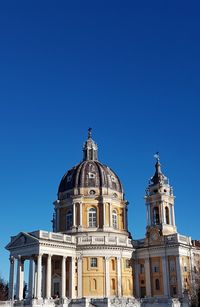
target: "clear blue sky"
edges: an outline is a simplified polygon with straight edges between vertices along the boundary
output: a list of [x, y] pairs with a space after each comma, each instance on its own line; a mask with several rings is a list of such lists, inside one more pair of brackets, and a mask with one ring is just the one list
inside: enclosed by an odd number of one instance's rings
[[88, 127], [93, 127], [93, 136], [99, 147], [99, 159], [114, 169], [121, 179], [129, 202], [129, 226], [134, 238], [142, 238], [145, 233], [145, 214], [144, 195], [148, 180], [154, 174], [154, 162], [153, 155], [156, 151], [160, 152], [163, 171], [169, 178], [176, 196], [175, 208], [178, 231], [200, 240], [199, 222], [200, 148], [199, 142], [200, 124], [200, 7], [199, 1], [116, 1], [37, 1], [1, 1], [0, 6], [0, 117], [1, 145], [0, 174], [1, 197], [0, 250], [0, 274], [7, 279], [9, 268], [8, 254], [4, 249], [10, 237], [21, 231], [32, 231], [38, 229], [51, 230], [51, 220], [59, 182], [64, 172], [82, 159], [82, 146], [87, 136]]

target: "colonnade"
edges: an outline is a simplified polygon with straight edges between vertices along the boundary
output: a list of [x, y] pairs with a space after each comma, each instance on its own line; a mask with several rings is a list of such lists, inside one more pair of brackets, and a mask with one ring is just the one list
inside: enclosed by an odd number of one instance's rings
[[[16, 257], [10, 256], [10, 265], [9, 288], [9, 299], [13, 300], [15, 298], [18, 300], [22, 300], [24, 295], [23, 293], [24, 289], [24, 265], [25, 259], [29, 261], [28, 291], [28, 298], [30, 299], [34, 298], [39, 299], [44, 298], [49, 300], [52, 296], [52, 256], [54, 255], [49, 254], [47, 255], [39, 254], [32, 257], [23, 257], [19, 255]], [[75, 297], [73, 281], [75, 272], [75, 257], [62, 256], [61, 281], [61, 293], [60, 297], [66, 298], [66, 262], [67, 258], [71, 258], [69, 270], [69, 295], [72, 299]], [[46, 275], [42, 269], [42, 262], [44, 255], [46, 259]], [[16, 290], [14, 296], [14, 287], [15, 281], [14, 282], [15, 273], [14, 275], [16, 261], [17, 261], [16, 282]], [[82, 273], [81, 276], [82, 279]]]
[[[52, 254], [39, 254], [29, 258], [20, 256], [15, 257], [11, 256], [10, 259], [10, 266], [9, 289], [9, 299], [13, 300], [14, 298], [17, 300], [23, 300], [24, 280], [24, 261], [27, 260], [29, 261], [28, 288], [28, 299], [36, 298], [37, 299], [51, 299], [53, 293], [52, 288]], [[68, 296], [71, 298], [82, 298], [83, 295], [82, 290], [82, 262], [83, 258], [81, 256], [77, 258], [77, 270], [75, 270], [75, 257], [70, 257], [69, 275], [69, 279]], [[60, 297], [64, 299], [67, 297], [66, 292], [66, 285], [67, 275], [66, 264], [67, 256], [62, 256], [61, 261], [61, 276], [60, 280], [61, 284], [60, 291]], [[111, 256], [104, 256], [105, 262], [105, 296], [110, 298], [110, 260]], [[119, 297], [122, 295], [122, 257], [116, 257], [117, 281], [117, 288], [116, 290]], [[16, 282], [16, 286], [15, 297], [14, 294], [14, 280], [15, 262], [17, 262]], [[75, 272], [77, 272], [77, 291], [75, 291]], [[44, 256], [45, 258], [45, 270], [43, 269], [42, 262]]]

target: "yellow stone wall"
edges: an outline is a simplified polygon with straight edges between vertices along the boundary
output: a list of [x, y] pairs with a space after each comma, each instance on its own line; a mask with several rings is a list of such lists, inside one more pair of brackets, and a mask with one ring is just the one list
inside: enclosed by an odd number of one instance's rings
[[134, 287], [133, 278], [133, 262], [134, 261], [130, 260], [130, 267], [126, 267], [126, 258], [122, 258], [121, 260], [122, 276], [122, 295], [125, 296], [133, 296], [134, 294], [134, 290], [133, 292]]
[[106, 203], [106, 226], [111, 226], [109, 225], [110, 221], [110, 207], [108, 203]]
[[[157, 296], [162, 295], [164, 294], [163, 287], [163, 279], [162, 262], [162, 258], [160, 257], [151, 257], [150, 260], [151, 279], [152, 296]], [[160, 285], [159, 289], [160, 290], [156, 289], [156, 279], [158, 279]], [[154, 272], [154, 266], [157, 265], [158, 263], [158, 272]]]
[[117, 264], [116, 259], [117, 258], [113, 257], [109, 259], [109, 264], [110, 280], [110, 295], [112, 296], [117, 295]]
[[182, 256], [181, 259], [181, 265], [182, 275], [184, 287], [184, 289], [189, 289], [191, 285], [190, 278], [190, 270], [191, 272], [190, 263], [190, 258], [186, 256]]
[[[140, 290], [139, 291], [141, 292], [141, 288], [144, 288], [145, 289], [144, 292], [145, 292], [144, 295], [145, 297], [146, 293], [146, 285], [145, 273], [145, 269], [141, 270], [140, 268], [141, 264], [143, 267], [144, 269], [145, 262], [145, 260], [143, 259], [139, 259], [138, 262], [139, 267], [138, 276], [135, 277], [138, 278], [139, 288]], [[142, 293], [140, 293], [141, 296]]]
[[83, 295], [84, 296], [92, 296], [96, 297], [101, 296], [105, 297], [105, 283], [104, 266], [105, 266], [103, 257], [93, 257], [97, 259], [97, 267], [95, 268], [90, 267], [90, 258], [92, 258], [92, 257], [83, 257], [82, 275]]
[[[169, 280], [170, 294], [172, 297], [176, 297], [178, 296], [178, 292], [177, 277], [177, 272], [176, 261], [176, 257], [174, 256], [168, 256], [168, 264]], [[170, 262], [173, 261], [174, 265], [174, 269], [172, 268], [170, 268]], [[174, 293], [174, 288], [176, 289], [176, 293]]]

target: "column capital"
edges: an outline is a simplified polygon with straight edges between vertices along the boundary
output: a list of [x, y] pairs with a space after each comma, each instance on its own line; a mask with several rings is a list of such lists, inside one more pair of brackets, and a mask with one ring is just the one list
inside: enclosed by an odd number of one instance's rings
[[13, 264], [15, 259], [15, 257], [14, 256], [10, 256], [9, 259], [11, 264]]
[[49, 253], [47, 256], [47, 258], [52, 258], [53, 254]]
[[109, 261], [110, 257], [111, 256], [106, 256], [104, 257], [106, 261]]
[[79, 263], [80, 260], [81, 262], [83, 257], [83, 256], [81, 255], [77, 257]]

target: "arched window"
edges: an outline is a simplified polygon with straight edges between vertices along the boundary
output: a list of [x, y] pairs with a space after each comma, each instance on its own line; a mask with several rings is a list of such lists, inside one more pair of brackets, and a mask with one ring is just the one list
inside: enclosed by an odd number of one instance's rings
[[155, 288], [156, 290], [160, 290], [160, 284], [159, 279], [156, 279], [155, 282]]
[[159, 211], [158, 207], [154, 207], [153, 210], [153, 221], [154, 225], [159, 224]]
[[96, 209], [94, 208], [90, 208], [88, 212], [88, 226], [91, 227], [96, 227], [97, 223], [97, 216]]
[[93, 279], [93, 289], [96, 290], [97, 288], [97, 280], [95, 279]]
[[113, 259], [111, 259], [111, 267], [114, 272], [115, 269], [115, 260]]
[[165, 207], [165, 216], [166, 224], [170, 224], [169, 219], [169, 208], [167, 207]]
[[117, 229], [117, 214], [116, 210], [113, 210], [112, 213], [112, 222], [113, 228]]
[[66, 230], [70, 230], [70, 229], [72, 225], [72, 214], [71, 210], [69, 210], [66, 215]]
[[113, 277], [111, 280], [111, 286], [112, 290], [115, 290], [115, 279]]

